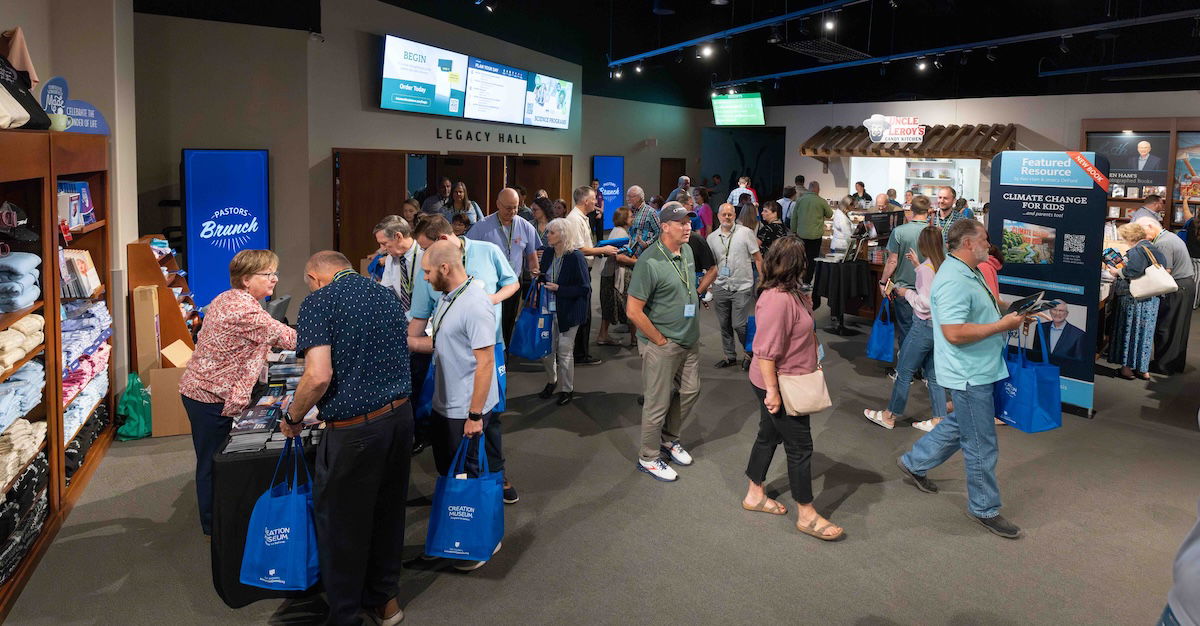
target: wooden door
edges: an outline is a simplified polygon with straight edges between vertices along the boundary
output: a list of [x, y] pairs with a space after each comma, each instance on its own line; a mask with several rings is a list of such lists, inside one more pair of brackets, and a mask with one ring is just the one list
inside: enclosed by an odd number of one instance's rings
[[505, 158], [509, 164], [509, 184], [519, 184], [525, 188], [531, 201], [539, 189], [545, 189], [551, 200], [563, 198], [560, 176], [561, 158], [552, 156], [513, 156]]
[[659, 193], [665, 200], [669, 195], [677, 186], [679, 177], [686, 175], [686, 159], [682, 158], [662, 158], [660, 161], [660, 176], [659, 181], [660, 189]]
[[357, 268], [361, 259], [371, 256], [378, 248], [372, 230], [385, 215], [397, 214], [406, 197], [406, 153], [402, 151], [334, 149], [334, 221], [336, 249], [346, 255]]
[[573, 201], [572, 194], [574, 190], [573, 179], [573, 158], [568, 155], [559, 157], [559, 192], [565, 200], [568, 207], [573, 207]]
[[495, 201], [502, 189], [509, 185], [504, 155], [493, 155], [488, 157], [488, 189], [487, 202], [478, 201], [486, 216], [495, 211]]
[[432, 180], [440, 180], [443, 176], [449, 178], [455, 185], [462, 181], [466, 186], [469, 199], [475, 201], [486, 213], [486, 207], [493, 203], [488, 199], [488, 157], [484, 155], [450, 155], [432, 157], [430, 166], [433, 173]]

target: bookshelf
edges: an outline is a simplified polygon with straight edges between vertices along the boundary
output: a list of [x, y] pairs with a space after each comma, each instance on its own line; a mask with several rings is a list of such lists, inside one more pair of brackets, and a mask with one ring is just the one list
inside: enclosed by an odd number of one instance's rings
[[[24, 242], [0, 235], [0, 257], [9, 250], [35, 253], [41, 257], [40, 274], [41, 295], [33, 304], [19, 310], [0, 312], [0, 330], [5, 330], [28, 315], [36, 313], [45, 316], [45, 340], [7, 370], [0, 372], [0, 381], [5, 380], [22, 365], [36, 358], [44, 361], [46, 380], [41, 403], [26, 416], [27, 420], [47, 422], [46, 439], [37, 450], [46, 453], [49, 463], [48, 518], [12, 576], [0, 586], [0, 622], [4, 619], [103, 458], [116, 431], [110, 423], [91, 446], [68, 490], [65, 475], [64, 451], [69, 441], [63, 431], [63, 365], [61, 311], [61, 281], [58, 248], [89, 251], [101, 282], [107, 281], [111, 265], [108, 224], [109, 196], [109, 137], [47, 131], [0, 130], [0, 202], [8, 201], [22, 208], [29, 218], [27, 226], [38, 235], [38, 242]], [[58, 228], [57, 191], [59, 181], [88, 182], [97, 221], [71, 232], [71, 241], [66, 243]], [[108, 365], [110, 387], [88, 412], [89, 420], [100, 405], [112, 411], [112, 359]], [[92, 294], [92, 299], [103, 300], [111, 308], [111, 290], [102, 287]], [[33, 459], [21, 459], [26, 468]]]
[[[194, 351], [193, 328], [197, 331], [200, 317], [185, 276], [180, 274], [180, 269], [175, 254], [170, 254], [160, 259], [154, 254], [150, 243], [152, 239], [166, 239], [161, 235], [147, 235], [127, 245], [128, 291], [131, 298], [136, 287], [152, 286], [157, 288], [159, 323], [160, 348], [164, 348], [180, 340]], [[191, 304], [192, 311], [185, 314], [179, 307], [185, 303]], [[135, 327], [131, 331], [131, 340], [136, 342], [137, 332]], [[140, 354], [138, 345], [133, 345], [134, 354]], [[172, 288], [181, 290], [177, 297]]]

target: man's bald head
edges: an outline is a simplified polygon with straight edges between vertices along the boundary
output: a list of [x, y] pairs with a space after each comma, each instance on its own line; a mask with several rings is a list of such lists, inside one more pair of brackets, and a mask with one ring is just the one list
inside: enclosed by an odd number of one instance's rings
[[885, 193], [880, 193], [875, 196], [875, 207], [877, 211], [883, 212], [888, 210], [889, 201], [889, 196]]
[[1158, 236], [1163, 230], [1161, 223], [1157, 219], [1147, 216], [1143, 216], [1136, 219], [1134, 223], [1142, 226], [1148, 239], [1152, 240]]
[[462, 249], [450, 240], [440, 240], [433, 243], [424, 253], [421, 263], [425, 278], [435, 290], [444, 292], [466, 280], [466, 274], [462, 259]]
[[324, 250], [311, 255], [305, 266], [305, 280], [312, 292], [330, 283], [335, 275], [339, 272], [346, 269], [353, 269], [353, 265], [344, 254], [331, 250]]
[[509, 224], [515, 215], [520, 204], [520, 197], [518, 192], [512, 188], [504, 188], [499, 193], [497, 197], [496, 204], [497, 212], [502, 223]]
[[432, 245], [429, 249], [425, 251], [425, 258], [427, 258], [432, 266], [447, 265], [452, 269], [456, 269], [465, 271], [461, 257], [462, 253], [460, 248], [447, 240], [439, 240]]

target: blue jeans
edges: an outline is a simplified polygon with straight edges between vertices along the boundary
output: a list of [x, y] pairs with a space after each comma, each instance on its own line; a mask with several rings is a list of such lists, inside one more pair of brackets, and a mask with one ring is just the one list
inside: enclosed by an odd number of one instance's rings
[[967, 385], [965, 390], [949, 390], [955, 405], [955, 411], [951, 413], [930, 432], [917, 441], [909, 452], [900, 458], [909, 470], [919, 476], [940, 465], [961, 449], [964, 457], [968, 492], [968, 509], [972, 515], [981, 518], [990, 518], [998, 515], [1001, 504], [995, 469], [998, 457], [998, 444], [994, 424], [993, 383], [982, 385]]
[[913, 376], [918, 369], [924, 368], [932, 410], [932, 417], [946, 417], [946, 398], [945, 391], [936, 381], [934, 362], [933, 331], [931, 321], [915, 318], [897, 357], [896, 368], [897, 377], [893, 387], [888, 409], [895, 417], [903, 416]]
[[891, 304], [895, 318], [895, 334], [897, 349], [902, 349], [906, 337], [912, 326], [914, 317], [912, 307], [906, 298], [898, 296], [891, 299]]

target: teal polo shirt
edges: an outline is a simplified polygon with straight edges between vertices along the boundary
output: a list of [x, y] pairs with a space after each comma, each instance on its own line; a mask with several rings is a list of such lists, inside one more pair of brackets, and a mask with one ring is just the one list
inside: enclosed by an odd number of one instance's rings
[[999, 308], [981, 274], [953, 256], [948, 256], [936, 274], [932, 287], [931, 304], [934, 333], [935, 364], [938, 383], [948, 389], [965, 390], [967, 385], [978, 386], [989, 384], [1007, 378], [1008, 374], [1003, 358], [1007, 334], [1000, 333], [970, 344], [954, 345], [947, 340], [941, 330], [942, 324], [989, 324], [1000, 320]]
[[[501, 288], [519, 280], [501, 249], [494, 244], [486, 241], [477, 241], [461, 237], [465, 249], [465, 269], [467, 274], [479, 281], [485, 293], [489, 295], [494, 294]], [[429, 320], [443, 294], [433, 289], [424, 276], [424, 272], [418, 269], [412, 294], [410, 311], [412, 318]], [[503, 336], [501, 326], [501, 304], [494, 304], [495, 313], [496, 337], [497, 343], [503, 343]]]

